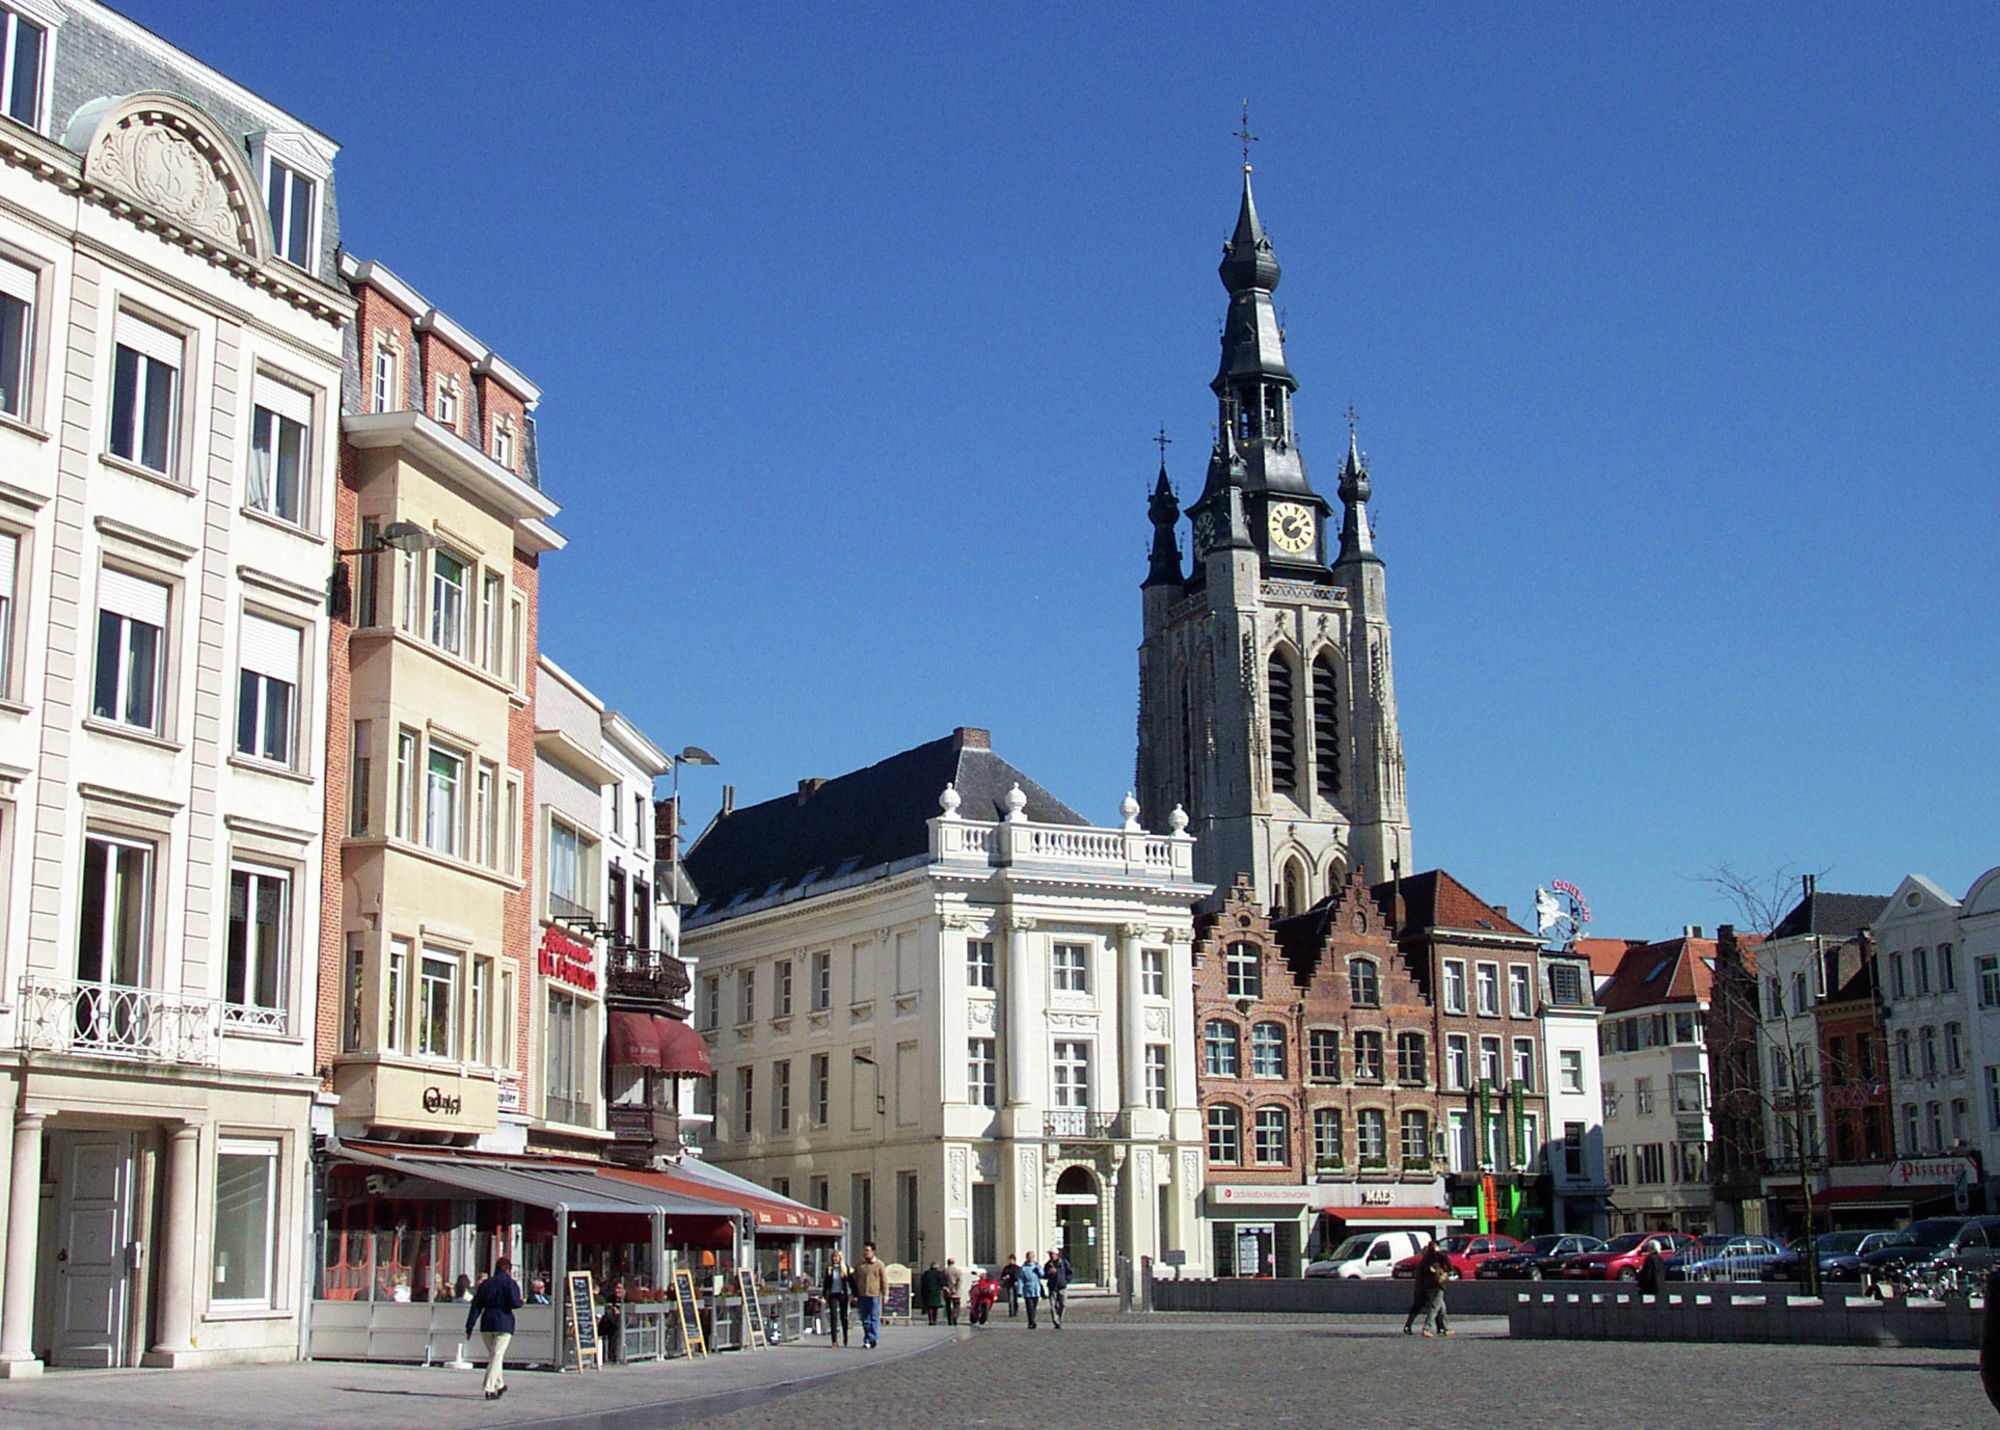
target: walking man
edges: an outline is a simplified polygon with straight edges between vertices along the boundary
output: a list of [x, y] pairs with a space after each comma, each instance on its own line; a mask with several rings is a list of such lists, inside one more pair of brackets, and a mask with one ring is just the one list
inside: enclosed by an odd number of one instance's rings
[[1410, 1334], [1414, 1325], [1421, 1320], [1423, 1337], [1450, 1335], [1443, 1291], [1451, 1276], [1451, 1262], [1434, 1236], [1419, 1261], [1415, 1271], [1413, 1302], [1403, 1330], [1405, 1334]]
[[856, 1303], [864, 1339], [864, 1348], [873, 1349], [879, 1344], [881, 1301], [886, 1293], [886, 1269], [876, 1257], [874, 1243], [864, 1244], [861, 1257], [850, 1270], [849, 1281]]
[[469, 1337], [476, 1327], [482, 1332], [490, 1355], [484, 1383], [484, 1397], [489, 1400], [499, 1399], [505, 1393], [504, 1358], [515, 1329], [514, 1311], [524, 1304], [521, 1289], [511, 1274], [511, 1261], [500, 1257], [491, 1275], [483, 1280], [473, 1293], [468, 1309], [465, 1332]]
[[1037, 1328], [1037, 1309], [1042, 1298], [1044, 1289], [1042, 1270], [1030, 1251], [1018, 1271], [1018, 1284], [1021, 1296], [1026, 1303], [1028, 1329]]
[[851, 1345], [849, 1310], [851, 1291], [848, 1269], [840, 1251], [836, 1249], [832, 1254], [830, 1264], [822, 1280], [822, 1293], [827, 1305], [832, 1347]]
[[956, 1266], [955, 1260], [948, 1258], [943, 1272], [944, 1284], [944, 1301], [948, 1325], [956, 1327], [965, 1283], [965, 1272]]
[[1020, 1297], [1019, 1280], [1020, 1267], [1018, 1257], [1010, 1254], [1007, 1264], [1002, 1270], [999, 1277], [1000, 1283], [1009, 1303], [1009, 1318], [1018, 1318]]
[[1060, 1249], [1052, 1249], [1043, 1270], [1043, 1278], [1048, 1294], [1052, 1323], [1055, 1329], [1061, 1329], [1066, 1302], [1065, 1290], [1074, 1278], [1073, 1267]]

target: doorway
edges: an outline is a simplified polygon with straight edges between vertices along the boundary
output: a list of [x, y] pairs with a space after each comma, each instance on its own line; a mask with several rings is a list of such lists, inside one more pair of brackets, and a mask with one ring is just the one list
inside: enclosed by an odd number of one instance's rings
[[1073, 1267], [1076, 1282], [1102, 1285], [1100, 1242], [1101, 1210], [1098, 1184], [1090, 1172], [1082, 1167], [1070, 1167], [1061, 1174], [1056, 1185], [1056, 1232], [1059, 1246]]
[[54, 1146], [57, 1175], [54, 1332], [51, 1359], [56, 1366], [109, 1368], [123, 1365], [132, 1282], [129, 1259], [134, 1146], [130, 1132], [60, 1134]]

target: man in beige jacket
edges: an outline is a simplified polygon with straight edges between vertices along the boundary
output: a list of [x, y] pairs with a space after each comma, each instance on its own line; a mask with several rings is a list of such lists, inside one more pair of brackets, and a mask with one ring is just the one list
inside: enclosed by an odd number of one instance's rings
[[883, 1264], [877, 1258], [873, 1242], [864, 1245], [861, 1256], [850, 1268], [849, 1279], [855, 1298], [864, 1338], [864, 1348], [874, 1348], [879, 1340], [882, 1299], [886, 1293], [886, 1272]]

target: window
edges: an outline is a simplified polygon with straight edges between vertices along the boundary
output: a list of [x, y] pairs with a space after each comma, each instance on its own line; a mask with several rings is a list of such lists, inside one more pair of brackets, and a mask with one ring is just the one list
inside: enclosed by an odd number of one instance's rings
[[1811, 1005], [1806, 971], [1800, 970], [1793, 975], [1793, 1008], [1800, 1013], [1808, 1011]]
[[1208, 1159], [1211, 1164], [1224, 1165], [1237, 1165], [1241, 1159], [1241, 1112], [1235, 1106], [1217, 1103], [1207, 1110]]
[[1534, 1075], [1535, 1053], [1533, 1039], [1517, 1038], [1513, 1040], [1513, 1078], [1526, 1092], [1534, 1092], [1536, 1079]]
[[418, 993], [416, 1052], [420, 1055], [448, 1059], [455, 1056], [455, 1011], [459, 961], [455, 955], [426, 947], [421, 965]]
[[[78, 982], [133, 987], [145, 987], [149, 974], [152, 901], [153, 846], [95, 835], [86, 837], [76, 974]], [[93, 1042], [123, 1035], [115, 1028], [99, 1029], [96, 1018], [90, 1021]], [[83, 1010], [79, 1007], [79, 1027], [83, 1025]]]
[[1674, 1110], [1677, 1114], [1697, 1114], [1706, 1110], [1706, 1093], [1703, 1074], [1698, 1071], [1672, 1073], [1670, 1084]]
[[473, 958], [469, 1008], [470, 1043], [468, 1051], [470, 1061], [481, 1066], [490, 1066], [492, 1062], [491, 1028], [494, 1010], [493, 997], [494, 959], [482, 956]]
[[1147, 997], [1163, 998], [1167, 996], [1166, 975], [1166, 951], [1159, 949], [1142, 950], [1141, 962], [1142, 994]]
[[1583, 1002], [1583, 980], [1579, 966], [1567, 963], [1554, 963], [1549, 968], [1549, 976], [1551, 1001], [1560, 1006], [1580, 1006]]
[[1634, 1089], [1636, 1115], [1641, 1116], [1650, 1115], [1653, 1111], [1653, 1086], [1651, 1078], [1635, 1078]]
[[430, 640], [432, 644], [455, 655], [465, 655], [465, 633], [466, 595], [469, 566], [465, 560], [439, 547], [432, 552], [431, 611]]
[[1369, 1007], [1379, 1006], [1380, 998], [1377, 966], [1373, 960], [1365, 958], [1350, 958], [1349, 963], [1349, 976], [1351, 1000], [1355, 1006]]
[[549, 868], [548, 872], [551, 912], [560, 915], [589, 915], [591, 911], [585, 897], [584, 876], [584, 844], [576, 829], [559, 820], [551, 818], [549, 832]]
[[455, 433], [459, 431], [460, 392], [457, 382], [448, 376], [439, 381], [436, 391], [435, 416], [437, 421]]
[[1905, 955], [1898, 950], [1890, 954], [1890, 993], [1892, 998], [1900, 1000], [1907, 996], [1907, 985], [1905, 963]]
[[358, 721], [352, 725], [350, 750], [349, 833], [351, 837], [365, 837], [373, 832], [372, 815], [372, 722]]
[[712, 1029], [720, 1026], [720, 996], [718, 975], [704, 975], [702, 982], [702, 1027]]
[[1608, 1149], [1606, 1156], [1607, 1182], [1613, 1186], [1626, 1186], [1630, 1184], [1629, 1161], [1628, 1149], [1621, 1147]]
[[1910, 1029], [1900, 1028], [1896, 1031], [1895, 1038], [1897, 1072], [1900, 1077], [1907, 1078], [1914, 1075], [1914, 1065]]
[[1057, 943], [1053, 951], [1053, 987], [1056, 992], [1088, 993], [1088, 949], [1086, 945]]
[[1941, 943], [1936, 947], [1935, 956], [1938, 989], [1940, 993], [1950, 993], [1956, 990], [1956, 964], [1954, 946], [1948, 943]]
[[1482, 1081], [1497, 1088], [1502, 1081], [1501, 1040], [1497, 1037], [1481, 1037], [1479, 1045], [1479, 1076]]
[[1427, 1065], [1425, 1038], [1420, 1032], [1402, 1032], [1397, 1035], [1398, 1081], [1406, 1085], [1421, 1086], [1427, 1081]]
[[1363, 1167], [1386, 1165], [1386, 1117], [1381, 1109], [1365, 1108], [1357, 1111], [1357, 1150]]
[[1641, 1184], [1657, 1184], [1666, 1182], [1664, 1144], [1655, 1143], [1641, 1145], [1636, 1148], [1637, 1158], [1637, 1181]]
[[1582, 1094], [1585, 1090], [1584, 1081], [1583, 1056], [1581, 1050], [1562, 1050], [1559, 1054], [1559, 1074], [1562, 1092]]
[[997, 1106], [997, 1067], [996, 1042], [992, 1039], [975, 1038], [968, 1040], [968, 1101], [975, 1106], [993, 1108]]
[[754, 1127], [753, 1109], [755, 1080], [753, 1067], [745, 1066], [738, 1069], [737, 1086], [737, 1134], [744, 1139], [752, 1136]]
[[1344, 1162], [1344, 1139], [1341, 1108], [1324, 1107], [1313, 1110], [1313, 1148], [1316, 1163], [1337, 1166]]
[[1090, 1105], [1089, 1086], [1089, 1044], [1078, 1041], [1059, 1041], [1054, 1044], [1053, 1070], [1054, 1074], [1054, 1104], [1057, 1108], [1087, 1111]]
[[1617, 1084], [1608, 1080], [1602, 1083], [1602, 1099], [1604, 1120], [1608, 1122], [1617, 1118], [1621, 1102]]
[[1380, 1082], [1385, 1076], [1383, 1034], [1378, 1031], [1358, 1031], [1353, 1034], [1353, 1053], [1354, 1075], [1358, 1080]]
[[1563, 1139], [1565, 1176], [1572, 1179], [1580, 1179], [1585, 1175], [1584, 1154], [1585, 1123], [1570, 1120], [1564, 1124]]
[[403, 394], [401, 389], [399, 352], [391, 336], [384, 332], [377, 340], [372, 371], [372, 410], [379, 413], [400, 410], [403, 404]]
[[[1297, 786], [1294, 722], [1293, 668], [1282, 651], [1273, 651], [1267, 666], [1268, 723], [1272, 785], [1277, 792], [1296, 796]], [[1286, 905], [1286, 913], [1296, 913], [1302, 911], [1296, 903]]]
[[1952, 1134], [1954, 1142], [1962, 1143], [1967, 1140], [1969, 1115], [1969, 1106], [1965, 1098], [1953, 1099], [1951, 1104]]
[[[483, 866], [496, 869], [500, 866], [499, 783], [498, 767], [492, 761], [480, 760], [475, 791], [474, 826], [476, 843], [475, 858]], [[641, 917], [639, 927], [643, 930], [646, 921]]]
[[1914, 1153], [1921, 1150], [1919, 1112], [1918, 1106], [1914, 1103], [1908, 1103], [1903, 1106], [1904, 1140], [1903, 1152]]
[[1466, 1011], [1466, 965], [1461, 960], [1444, 960], [1443, 965], [1442, 999], [1445, 1013], [1462, 1014]]
[[492, 454], [496, 463], [510, 470], [514, 468], [514, 433], [510, 418], [503, 417], [494, 423], [492, 443]]
[[1938, 1071], [1938, 1061], [1936, 1029], [1928, 1025], [1921, 1028], [1919, 1036], [1922, 1072], [1925, 1077], [1934, 1077]]
[[825, 1011], [830, 1008], [832, 1000], [831, 994], [832, 966], [830, 950], [821, 950], [812, 954], [812, 973], [811, 1006], [813, 1011]]
[[1431, 1155], [1430, 1120], [1427, 1112], [1417, 1109], [1405, 1109], [1400, 1116], [1400, 1150], [1402, 1162], [1406, 1165], [1428, 1163]]
[[399, 839], [414, 840], [418, 807], [417, 796], [418, 734], [406, 727], [399, 729], [396, 774], [395, 835]]
[[774, 1131], [781, 1133], [790, 1131], [791, 1125], [791, 1064], [789, 1060], [780, 1060], [774, 1064], [772, 1121]]
[[1498, 965], [1490, 963], [1478, 963], [1475, 970], [1475, 982], [1478, 1013], [1482, 1016], [1498, 1016], [1500, 1012], [1499, 977]]
[[100, 575], [98, 627], [93, 709], [95, 717], [157, 733], [161, 726], [166, 627], [169, 595], [167, 586], [107, 568]]
[[1289, 1164], [1289, 1121], [1287, 1111], [1281, 1107], [1262, 1107], [1255, 1111], [1253, 1155], [1255, 1164], [1280, 1166]]
[[[488, 572], [483, 576], [478, 638], [480, 643], [480, 665], [491, 674], [500, 675], [503, 669], [503, 651], [502, 646], [503, 626], [502, 613], [505, 607], [504, 580], [498, 573]], [[638, 822], [640, 817], [635, 810], [635, 844], [643, 848], [643, 832]]]
[[1986, 955], [1975, 959], [1979, 993], [1979, 1006], [1984, 1007], [2000, 1007], [2000, 956]]
[[42, 89], [47, 36], [43, 27], [11, 10], [0, 8], [0, 111], [23, 125], [39, 130]]
[[1941, 1101], [1931, 1101], [1926, 1104], [1926, 1119], [1928, 1135], [1926, 1150], [1934, 1152], [1942, 1149], [1944, 1141], [1944, 1126]]
[[1946, 1025], [1945, 1034], [1946, 1069], [1954, 1074], [1963, 1070], [1963, 1031], [1961, 1025], [1955, 1022]]
[[434, 851], [455, 857], [463, 853], [465, 756], [434, 743], [428, 749], [426, 767], [425, 845]]
[[1448, 1033], [1446, 1055], [1446, 1086], [1452, 1090], [1466, 1090], [1470, 1085], [1471, 1078], [1470, 1045], [1468, 1035]]
[[991, 940], [970, 940], [967, 945], [967, 987], [974, 989], [991, 990], [995, 989], [995, 946]]
[[1273, 1022], [1259, 1022], [1252, 1028], [1252, 1074], [1257, 1077], [1280, 1078], [1286, 1076], [1286, 1040], [1283, 1025]]
[[241, 627], [237, 748], [240, 754], [286, 766], [293, 764], [302, 633], [296, 628], [245, 613]]
[[228, 938], [224, 977], [225, 1016], [233, 1022], [284, 1032], [290, 905], [290, 875], [267, 869], [241, 867], [231, 870]]
[[1236, 1077], [1240, 1075], [1240, 1038], [1235, 1024], [1220, 1020], [1209, 1020], [1204, 1031], [1204, 1062], [1205, 1074], [1210, 1077]]
[[1146, 1105], [1151, 1109], [1165, 1111], [1169, 1106], [1168, 1062], [1169, 1050], [1166, 1045], [1148, 1044], [1144, 1051], [1144, 1070]]
[[29, 380], [31, 376], [38, 275], [34, 271], [0, 257], [0, 411], [17, 418], [26, 418]]
[[312, 398], [307, 394], [261, 374], [255, 378], [252, 423], [251, 461], [246, 477], [246, 506], [294, 525], [304, 524]]
[[179, 376], [185, 358], [182, 338], [122, 311], [116, 317], [110, 445], [112, 455], [159, 474], [171, 475], [175, 464], [178, 428]]
[[1919, 947], [1912, 950], [1910, 956], [1910, 969], [1914, 996], [1926, 996], [1931, 992], [1930, 963], [1927, 949]]
[[1233, 998], [1261, 998], [1261, 964], [1260, 951], [1255, 944], [1237, 943], [1230, 946], [1225, 956], [1225, 972], [1226, 996]]
[[1343, 741], [1340, 720], [1339, 685], [1334, 662], [1323, 652], [1312, 663], [1312, 715], [1316, 788], [1324, 799], [1337, 801], [1342, 793], [1341, 760]]
[[1312, 1079], [1337, 1081], [1341, 1077], [1340, 1054], [1340, 1036], [1338, 1031], [1329, 1029], [1313, 1029], [1308, 1032], [1309, 1074]]
[[272, 1304], [274, 1284], [275, 1226], [279, 1148], [278, 1143], [223, 1138], [217, 1143], [214, 1225], [212, 1247], [213, 1285], [210, 1296], [213, 1303], [235, 1307], [266, 1306]]
[[1533, 984], [1531, 971], [1526, 965], [1509, 965], [1510, 1015], [1516, 1018], [1527, 1018], [1533, 1016]]
[[[549, 1120], [584, 1126], [590, 1121], [588, 1077], [592, 1061], [591, 1041], [585, 1026], [585, 1011], [574, 996], [552, 987], [548, 990], [546, 1055], [545, 1114]], [[744, 1116], [749, 1116], [746, 1102]]]
[[309, 270], [313, 268], [317, 186], [315, 181], [275, 159], [268, 159], [268, 205], [274, 248], [277, 254], [291, 264]]
[[829, 1122], [830, 1082], [830, 1056], [826, 1054], [814, 1054], [810, 1063], [810, 1114], [813, 1125], [824, 1128]]
[[410, 945], [406, 940], [392, 939], [388, 953], [385, 995], [387, 1026], [385, 1044], [390, 1052], [400, 1052], [404, 1049], [408, 1023]]
[[1990, 1065], [1985, 1069], [1989, 1118], [1989, 1128], [2000, 1132], [2000, 1065]]
[[756, 1015], [756, 970], [752, 968], [745, 968], [738, 971], [738, 1012], [736, 1021], [740, 1026], [754, 1022]]
[[1765, 982], [1766, 1008], [1766, 1016], [1770, 1018], [1780, 1018], [1784, 1016], [1784, 1002], [1782, 982], [1774, 975], [1767, 978]]

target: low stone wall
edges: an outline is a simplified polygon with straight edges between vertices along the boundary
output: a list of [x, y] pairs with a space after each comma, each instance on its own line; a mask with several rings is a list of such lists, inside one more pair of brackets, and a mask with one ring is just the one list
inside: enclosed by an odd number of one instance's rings
[[[1407, 1314], [1413, 1299], [1414, 1283], [1409, 1279], [1345, 1280], [1330, 1278], [1274, 1279], [1156, 1279], [1151, 1283], [1153, 1311], [1352, 1314], [1401, 1317]], [[1445, 1292], [1449, 1314], [1463, 1316], [1508, 1316], [1524, 1282], [1453, 1281]]]
[[1525, 1339], [1667, 1340], [1697, 1342], [1738, 1342], [1950, 1348], [1976, 1348], [1980, 1341], [1984, 1302], [1955, 1298], [1942, 1302], [1897, 1298], [1884, 1302], [1871, 1297], [1834, 1292], [1821, 1299], [1793, 1295], [1782, 1285], [1679, 1288], [1660, 1298], [1646, 1298], [1629, 1289], [1538, 1288], [1520, 1293], [1509, 1313], [1510, 1336]]

